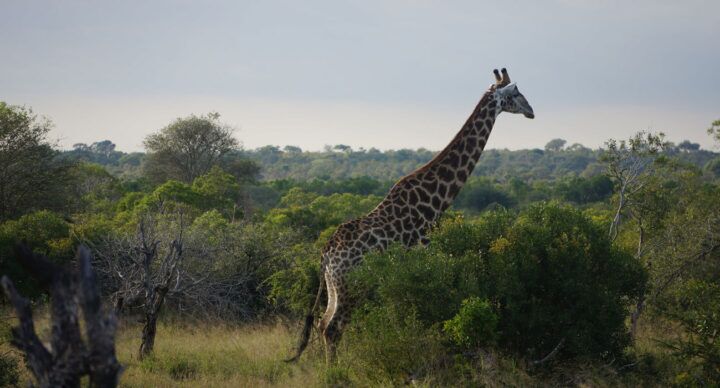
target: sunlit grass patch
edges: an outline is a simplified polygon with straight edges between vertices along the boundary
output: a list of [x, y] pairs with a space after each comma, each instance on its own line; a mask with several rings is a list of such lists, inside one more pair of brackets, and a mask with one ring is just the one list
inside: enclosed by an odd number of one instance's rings
[[196, 326], [160, 323], [153, 355], [141, 361], [137, 357], [141, 327], [137, 325], [128, 325], [122, 328], [117, 339], [118, 358], [127, 368], [121, 380], [122, 385], [131, 386], [195, 386], [199, 384], [207, 386], [304, 386], [318, 384], [315, 366], [318, 360], [310, 355], [298, 364], [289, 364], [282, 361], [288, 355], [293, 338], [292, 333], [280, 324], [268, 325], [235, 326], [220, 324], [200, 324]]

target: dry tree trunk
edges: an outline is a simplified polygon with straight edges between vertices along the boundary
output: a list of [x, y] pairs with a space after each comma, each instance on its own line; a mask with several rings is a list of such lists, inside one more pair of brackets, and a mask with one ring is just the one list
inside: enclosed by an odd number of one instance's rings
[[[50, 351], [43, 345], [35, 332], [30, 302], [19, 294], [10, 279], [3, 275], [1, 282], [4, 292], [14, 308], [20, 322], [19, 326], [13, 328], [12, 344], [26, 354], [28, 365], [40, 387], [79, 387], [81, 376], [90, 375], [90, 385], [94, 387], [116, 387], [122, 368], [116, 359], [114, 341], [116, 319], [113, 313], [103, 313], [97, 279], [91, 265], [91, 254], [85, 246], [79, 246], [77, 253], [79, 274], [74, 275], [65, 269], [53, 263], [43, 256], [32, 253], [27, 247], [19, 246], [16, 250], [20, 264], [45, 287], [49, 287], [51, 298], [52, 335]], [[79, 325], [78, 306], [83, 312], [87, 344], [83, 342]]]
[[168, 291], [168, 287], [164, 286], [160, 286], [155, 289], [154, 298], [146, 309], [145, 316], [145, 323], [143, 328], [141, 345], [139, 352], [139, 358], [141, 359], [153, 352], [155, 338], [157, 330], [156, 328], [158, 316], [166, 295]]
[[[157, 255], [156, 243], [152, 244], [152, 249], [144, 249], [143, 253], [145, 254], [144, 265], [145, 309], [145, 317], [141, 343], [139, 351], [139, 358], [142, 359], [153, 352], [158, 317], [174, 276], [177, 275], [178, 266], [182, 258], [183, 249], [182, 246], [182, 234], [179, 239], [171, 242], [169, 250], [161, 264], [161, 278], [157, 280], [159, 284], [154, 284], [152, 274], [151, 265]], [[147, 247], [143, 230], [142, 238], [143, 246]]]

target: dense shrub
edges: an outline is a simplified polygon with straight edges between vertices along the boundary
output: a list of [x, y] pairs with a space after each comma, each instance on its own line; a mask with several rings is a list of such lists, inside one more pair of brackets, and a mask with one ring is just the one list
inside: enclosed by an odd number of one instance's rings
[[665, 344], [677, 358], [683, 361], [688, 368], [677, 377], [678, 381], [686, 385], [693, 385], [699, 380], [708, 385], [714, 386], [720, 383], [720, 286], [715, 279], [708, 281], [693, 279], [680, 286], [660, 303], [659, 307], [666, 317], [670, 317], [680, 324], [686, 334], [675, 339]]
[[470, 179], [455, 201], [455, 206], [476, 211], [481, 211], [492, 206], [497, 206], [509, 208], [516, 204], [517, 200], [499, 186], [486, 179]]
[[382, 385], [402, 383], [410, 376], [422, 376], [437, 369], [443, 355], [442, 338], [439, 332], [418, 320], [417, 315], [412, 312], [394, 310], [395, 306], [378, 306], [380, 307], [357, 311], [357, 321], [363, 324], [354, 325], [346, 337], [349, 353], [345, 356], [352, 360], [354, 370], [376, 385]]
[[[465, 348], [477, 348], [495, 343], [502, 349], [530, 359], [542, 358], [563, 341], [559, 358], [579, 357], [601, 359], [620, 355], [628, 342], [625, 326], [628, 302], [636, 296], [647, 278], [643, 268], [634, 258], [613, 248], [604, 231], [577, 210], [556, 204], [535, 205], [516, 218], [504, 211], [489, 212], [474, 223], [458, 218], [447, 220], [432, 234], [432, 243], [427, 247], [417, 247], [409, 250], [394, 246], [382, 254], [372, 254], [350, 275], [357, 299], [363, 301], [361, 311], [354, 319], [354, 343], [372, 343], [380, 338], [387, 349], [400, 349], [407, 345], [401, 332], [407, 325], [415, 333], [440, 335], [443, 324], [448, 339]], [[383, 369], [392, 377], [401, 370], [407, 370], [410, 360], [420, 356], [412, 346], [395, 352], [398, 358], [388, 357]], [[383, 356], [369, 352], [374, 360]]]
[[640, 263], [631, 256], [613, 248], [605, 232], [573, 208], [553, 204], [545, 205], [534, 205], [520, 216], [504, 237], [497, 239], [491, 247], [489, 280], [496, 285], [496, 293], [490, 296], [500, 305], [501, 344], [507, 348], [530, 357], [540, 357], [550, 352], [560, 341], [565, 340], [563, 351], [564, 356], [585, 356], [600, 358], [619, 354], [628, 341], [624, 324], [627, 313], [627, 301], [637, 296], [646, 279], [646, 274]]
[[37, 211], [23, 216], [16, 220], [6, 221], [0, 225], [0, 273], [9, 276], [14, 282], [19, 291], [24, 295], [30, 297], [37, 297], [42, 291], [39, 286], [20, 266], [15, 256], [14, 249], [15, 244], [23, 242], [35, 251], [43, 254], [57, 262], [64, 262], [73, 256], [73, 245], [69, 236], [70, 226], [59, 214], [48, 211]]

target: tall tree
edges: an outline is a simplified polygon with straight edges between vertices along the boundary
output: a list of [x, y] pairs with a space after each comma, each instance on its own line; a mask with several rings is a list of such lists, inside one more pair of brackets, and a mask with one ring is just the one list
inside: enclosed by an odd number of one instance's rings
[[665, 147], [664, 133], [655, 134], [644, 132], [639, 132], [627, 141], [611, 139], [606, 142], [606, 148], [600, 160], [606, 164], [606, 175], [615, 183], [617, 190], [617, 206], [613, 220], [611, 224], [609, 233], [612, 240], [617, 237], [618, 229], [624, 214], [633, 209], [633, 205], [639, 205], [635, 207], [640, 209], [641, 201], [635, 201], [636, 197], [641, 196], [648, 180], [653, 176], [660, 153]]
[[52, 127], [50, 120], [38, 118], [30, 108], [9, 105], [0, 101], [0, 221], [17, 217], [32, 210], [51, 209], [58, 210], [65, 209], [64, 188], [70, 180], [70, 163], [59, 159], [52, 145], [47, 139], [48, 133]]
[[192, 115], [188, 117], [178, 119], [156, 133], [146, 137], [144, 144], [148, 152], [145, 168], [149, 178], [159, 182], [169, 179], [175, 179], [189, 184], [196, 178], [208, 172], [214, 165], [218, 164], [224, 155], [239, 148], [239, 143], [233, 136], [233, 129], [219, 122], [219, 113], [210, 113], [202, 116]]
[[549, 141], [545, 146], [545, 150], [547, 151], [556, 152], [562, 150], [565, 145], [568, 142], [565, 140], [560, 138], [556, 138]]
[[720, 119], [712, 122], [710, 127], [707, 130], [708, 134], [712, 136], [714, 140], [720, 144]]

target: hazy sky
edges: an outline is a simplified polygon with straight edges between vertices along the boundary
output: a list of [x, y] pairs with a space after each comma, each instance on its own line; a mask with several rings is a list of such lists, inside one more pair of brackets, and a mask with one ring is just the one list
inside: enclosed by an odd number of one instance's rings
[[64, 145], [110, 139], [122, 150], [142, 150], [142, 138], [180, 116], [218, 111], [223, 121], [238, 128], [237, 137], [249, 148], [265, 145], [298, 145], [305, 149], [319, 149], [326, 144], [348, 144], [356, 147], [441, 149], [452, 138], [492, 79], [492, 68], [505, 66], [535, 109], [536, 120], [504, 114], [497, 122], [487, 147], [512, 149], [542, 146], [555, 136], [597, 148], [608, 137], [627, 137], [639, 129], [664, 130], [672, 141], [687, 139], [712, 147], [704, 128], [720, 116], [720, 1], [623, 1], [601, 0], [512, 1], [147, 1], [0, 0], [0, 101], [29, 106], [55, 123], [53, 134]]

